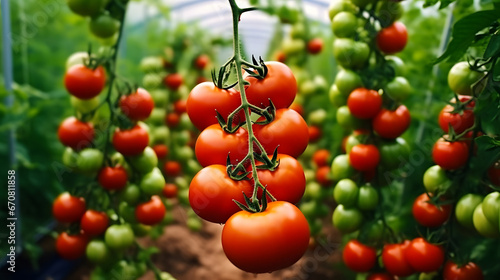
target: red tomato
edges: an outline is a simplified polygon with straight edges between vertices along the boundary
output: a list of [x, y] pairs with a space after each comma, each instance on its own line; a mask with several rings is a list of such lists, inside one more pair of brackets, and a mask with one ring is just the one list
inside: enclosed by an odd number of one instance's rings
[[426, 192], [417, 197], [413, 204], [412, 211], [413, 215], [419, 224], [426, 227], [437, 227], [442, 225], [448, 220], [452, 210], [451, 205], [443, 205], [439, 207], [430, 203], [430, 199]]
[[395, 276], [392, 275], [387, 273], [372, 273], [365, 279], [368, 280], [396, 280]]
[[147, 119], [150, 115], [154, 107], [154, 101], [149, 92], [142, 88], [138, 88], [136, 92], [126, 96], [122, 96], [120, 100], [120, 107], [122, 112], [133, 121], [138, 121]]
[[281, 62], [270, 61], [265, 63], [268, 69], [268, 73], [264, 79], [260, 79], [249, 76], [244, 77], [250, 84], [245, 92], [249, 103], [262, 108], [269, 106], [269, 98], [271, 100], [277, 109], [288, 108], [294, 100], [297, 92], [297, 82], [290, 68]]
[[65, 86], [68, 92], [72, 95], [80, 99], [90, 99], [96, 96], [101, 92], [105, 85], [106, 79], [105, 70], [101, 65], [94, 70], [88, 68], [82, 64], [78, 64], [73, 66], [68, 69], [65, 75], [64, 80]]
[[58, 131], [58, 137], [62, 144], [66, 146], [70, 147], [75, 150], [80, 150], [86, 147], [90, 146], [94, 138], [95, 132], [92, 123], [86, 123], [80, 121], [74, 117], [67, 117], [60, 125]]
[[[462, 112], [452, 113], [454, 107], [449, 104], [444, 107], [439, 114], [438, 121], [440, 126], [444, 132], [448, 133], [449, 125], [451, 125], [456, 133], [456, 134], [460, 134], [466, 130], [474, 125], [475, 119], [474, 115], [473, 110], [475, 103], [471, 101]], [[471, 96], [460, 95], [459, 98], [460, 102], [466, 102], [471, 99]], [[451, 101], [452, 103], [456, 103], [456, 99], [454, 97]]]
[[428, 242], [423, 238], [419, 237], [412, 240], [409, 245], [404, 251], [405, 257], [408, 262], [413, 269], [418, 272], [423, 272], [427, 273], [436, 271], [440, 268], [444, 261], [444, 251], [442, 247], [437, 245], [432, 244]]
[[407, 277], [415, 272], [406, 258], [404, 253], [410, 244], [410, 240], [406, 240], [402, 243], [398, 244], [388, 244], [384, 245], [382, 253], [382, 261], [387, 272], [393, 275], [400, 277]]
[[235, 164], [244, 159], [248, 152], [248, 134], [246, 130], [240, 127], [235, 133], [231, 134], [224, 132], [219, 124], [214, 124], [202, 131], [196, 142], [195, 150], [196, 158], [203, 167], [214, 164], [226, 165], [227, 156], [230, 155], [231, 163]]
[[407, 29], [403, 23], [399, 22], [394, 22], [392, 25], [381, 30], [377, 35], [376, 42], [379, 49], [383, 52], [387, 54], [393, 54], [402, 51], [405, 47], [407, 43], [408, 37]]
[[278, 51], [275, 56], [276, 60], [277, 61], [283, 63], [285, 62], [287, 57], [286, 58], [286, 54], [282, 51]]
[[374, 267], [376, 262], [377, 256], [375, 248], [365, 245], [356, 240], [350, 240], [346, 245], [344, 249], [342, 254], [343, 260], [346, 266], [350, 269], [356, 272], [365, 272], [369, 271]]
[[52, 208], [52, 212], [54, 216], [59, 222], [66, 223], [71, 223], [79, 221], [84, 214], [86, 209], [86, 204], [84, 199], [79, 197], [72, 196], [67, 191], [61, 194], [54, 200]]
[[481, 268], [474, 263], [473, 262], [469, 262], [463, 266], [459, 266], [455, 263], [450, 260], [448, 260], [445, 265], [443, 271], [443, 279], [446, 280], [482, 280], [484, 277]]
[[[278, 168], [273, 171], [263, 169], [257, 171], [259, 180], [263, 186], [267, 187], [267, 189], [278, 201], [287, 201], [293, 204], [298, 203], [304, 194], [306, 182], [303, 168], [299, 162], [293, 157], [283, 154], [278, 155], [279, 164]], [[259, 198], [262, 197], [262, 190], [259, 188], [258, 193]]]
[[321, 149], [314, 152], [312, 159], [312, 160], [318, 168], [319, 167], [325, 166], [329, 165], [331, 155], [329, 150], [325, 149]]
[[230, 216], [241, 210], [233, 200], [244, 203], [243, 191], [248, 197], [252, 197], [253, 189], [249, 181], [236, 181], [231, 179], [226, 172], [226, 166], [222, 165], [211, 165], [204, 168], [194, 176], [190, 184], [189, 191], [189, 201], [192, 208], [197, 215], [206, 220], [215, 223], [225, 223]]
[[331, 171], [330, 166], [322, 166], [317, 169], [315, 176], [317, 182], [321, 185], [325, 187], [329, 187], [331, 186], [333, 182], [331, 178]]
[[174, 111], [178, 114], [180, 115], [186, 112], [187, 112], [187, 100], [180, 99], [175, 102], [174, 103]]
[[500, 162], [497, 162], [491, 166], [488, 170], [488, 178], [490, 179], [491, 183], [497, 186], [500, 186]]
[[60, 256], [65, 259], [72, 260], [82, 257], [85, 253], [88, 240], [86, 236], [80, 234], [78, 235], [69, 235], [65, 232], [63, 232], [57, 237], [56, 244], [56, 249]]
[[289, 108], [296, 111], [298, 113], [303, 117], [304, 117], [304, 110], [303, 106], [298, 103], [295, 103], [295, 102], [291, 104]]
[[310, 40], [307, 45], [307, 49], [310, 54], [316, 54], [320, 53], [323, 47], [323, 40], [320, 38], [314, 38]]
[[166, 209], [163, 203], [157, 195], [153, 195], [149, 201], [140, 204], [136, 206], [135, 211], [135, 216], [138, 222], [142, 224], [149, 225], [156, 225], [162, 221], [166, 213]]
[[98, 236], [104, 233], [108, 227], [109, 223], [109, 219], [105, 212], [101, 212], [93, 210], [87, 210], [82, 217], [80, 221], [80, 227], [86, 235], [93, 236]]
[[164, 170], [165, 172], [168, 176], [175, 177], [180, 175], [182, 171], [182, 167], [180, 163], [176, 161], [166, 161], [164, 165]]
[[166, 183], [164, 187], [162, 192], [165, 197], [168, 198], [173, 198], [177, 197], [178, 191], [178, 189], [176, 185], [171, 183]]
[[176, 127], [179, 125], [180, 121], [180, 115], [175, 112], [171, 112], [166, 115], [165, 122], [166, 123], [168, 127]]
[[309, 142], [314, 143], [318, 141], [321, 138], [322, 134], [321, 130], [319, 127], [315, 126], [310, 126], [309, 128], [308, 126], [309, 136]]
[[165, 86], [173, 90], [178, 90], [179, 88], [183, 83], [183, 76], [178, 73], [171, 73], [173, 74], [169, 74], [165, 77], [164, 82]]
[[469, 148], [466, 143], [461, 141], [451, 142], [445, 141], [442, 137], [433, 145], [432, 156], [434, 162], [442, 168], [448, 170], [453, 170], [458, 169], [464, 166], [467, 162], [469, 155]]
[[297, 207], [288, 202], [282, 201], [270, 202], [265, 211], [258, 213], [252, 213], [245, 211], [240, 211], [229, 218], [224, 227], [222, 233], [222, 243], [223, 249], [228, 259], [236, 266], [242, 270], [252, 273], [265, 273], [274, 271], [285, 268], [292, 265], [302, 257], [309, 245], [310, 232], [307, 220]]
[[100, 170], [98, 177], [98, 180], [102, 187], [107, 190], [121, 190], [127, 185], [128, 177], [126, 170], [122, 166], [111, 167], [107, 166]]
[[279, 145], [278, 152], [282, 154], [287, 154], [296, 158], [302, 154], [308, 145], [309, 137], [308, 126], [302, 117], [295, 111], [291, 109], [278, 109], [274, 120], [270, 123], [266, 125], [254, 125], [254, 131], [258, 140], [263, 146], [268, 154], [273, 154], [274, 151]]
[[374, 145], [369, 144], [367, 145], [363, 144], [359, 144], [354, 146], [349, 154], [349, 159], [352, 167], [359, 171], [370, 171], [376, 168], [380, 160], [380, 154], [377, 147]]
[[410, 124], [411, 120], [409, 111], [406, 106], [400, 105], [396, 110], [392, 111], [383, 108], [372, 120], [372, 125], [375, 132], [383, 138], [390, 139], [394, 139], [398, 137], [406, 131]]
[[158, 159], [162, 159], [166, 157], [168, 154], [168, 147], [166, 145], [162, 144], [158, 144], [152, 147], [156, 154]]
[[201, 54], [195, 59], [194, 64], [197, 69], [201, 70], [205, 69], [208, 64], [209, 64], [210, 60], [210, 58], [205, 54]]
[[[210, 125], [218, 123], [216, 117], [216, 111], [220, 113], [226, 121], [230, 113], [231, 113], [241, 105], [241, 98], [239, 92], [233, 89], [225, 90], [217, 88], [212, 82], [203, 82], [193, 88], [187, 100], [187, 112], [191, 121], [199, 130], [203, 130]], [[234, 123], [239, 123], [245, 120], [244, 113], [245, 112], [241, 111], [234, 117]]]
[[362, 119], [370, 119], [374, 117], [378, 114], [381, 109], [382, 103], [382, 98], [377, 91], [364, 88], [358, 88], [351, 92], [349, 96], [347, 101], [347, 105], [351, 114], [357, 118]]
[[141, 154], [148, 145], [149, 141], [149, 136], [147, 131], [142, 127], [137, 125], [132, 128], [127, 130], [124, 130], [117, 128], [113, 136], [112, 142], [115, 149], [122, 154], [126, 156], [132, 156]]

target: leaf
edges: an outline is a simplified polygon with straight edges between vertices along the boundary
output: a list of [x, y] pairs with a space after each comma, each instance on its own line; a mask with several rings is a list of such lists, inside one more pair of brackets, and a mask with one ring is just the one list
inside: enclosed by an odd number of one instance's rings
[[438, 0], [425, 0], [423, 7], [426, 8], [424, 7], [429, 7], [434, 5], [440, 1]]
[[461, 58], [469, 47], [473, 42], [477, 33], [487, 27], [492, 25], [492, 23], [499, 19], [500, 14], [499, 14], [498, 10], [489, 10], [485, 11], [480, 11], [464, 17], [454, 24], [452, 34], [452, 39], [448, 45], [446, 51], [433, 62], [436, 64], [446, 59], [450, 61], [456, 61]]
[[494, 56], [498, 56], [500, 53], [500, 34], [494, 34], [491, 38], [484, 54], [484, 59], [486, 59], [490, 58]]

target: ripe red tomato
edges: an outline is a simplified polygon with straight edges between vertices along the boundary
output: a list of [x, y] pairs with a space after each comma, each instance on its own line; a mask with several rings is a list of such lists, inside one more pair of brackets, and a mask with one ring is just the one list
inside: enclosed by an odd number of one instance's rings
[[165, 77], [164, 82], [165, 86], [173, 90], [178, 90], [179, 88], [183, 83], [183, 76], [178, 73], [171, 73], [173, 74], [169, 74]]
[[282, 154], [287, 154], [296, 158], [302, 154], [308, 145], [309, 137], [308, 126], [302, 117], [295, 111], [291, 109], [278, 109], [274, 120], [270, 123], [266, 125], [254, 125], [254, 131], [257, 138], [263, 146], [268, 154], [273, 154], [274, 151], [279, 145], [278, 152]]
[[[226, 121], [230, 113], [231, 113], [241, 105], [241, 98], [239, 92], [233, 89], [225, 90], [217, 88], [213, 82], [203, 82], [193, 88], [187, 100], [187, 112], [191, 121], [199, 130], [203, 130], [210, 125], [218, 123], [216, 117], [216, 111], [220, 113]], [[234, 123], [239, 123], [245, 120], [243, 111], [239, 111], [241, 112], [235, 116]]]
[[[438, 121], [440, 126], [444, 132], [448, 133], [450, 123], [456, 133], [459, 134], [463, 132], [474, 125], [475, 118], [473, 110], [475, 103], [471, 101], [462, 112], [452, 113], [454, 107], [449, 104], [444, 107], [439, 114]], [[471, 96], [460, 95], [459, 98], [460, 102], [466, 102], [471, 99]], [[456, 103], [456, 99], [454, 97], [451, 101], [452, 103]]]
[[133, 121], [138, 121], [147, 119], [150, 115], [155, 105], [153, 99], [149, 93], [149, 92], [142, 88], [138, 88], [136, 92], [126, 96], [122, 96], [120, 100], [120, 107], [122, 112]]
[[168, 147], [166, 145], [162, 144], [158, 144], [152, 147], [158, 159], [161, 159], [165, 158], [168, 154]]
[[321, 166], [323, 167], [319, 167], [316, 171], [315, 178], [318, 183], [322, 186], [325, 187], [329, 187], [332, 185], [333, 181], [330, 177], [331, 177], [331, 171], [330, 166]]
[[86, 235], [93, 236], [98, 236], [104, 233], [108, 227], [109, 223], [109, 219], [105, 212], [101, 212], [93, 210], [87, 210], [82, 217], [80, 221], [80, 227]]
[[398, 137], [406, 131], [410, 124], [411, 120], [409, 111], [405, 105], [400, 105], [396, 110], [392, 111], [383, 108], [372, 120], [372, 125], [375, 132], [382, 137], [388, 139], [394, 139]]
[[208, 64], [209, 64], [210, 60], [209, 56], [208, 56], [205, 54], [201, 54], [195, 59], [194, 64], [197, 69], [201, 70], [205, 69]]
[[142, 127], [137, 125], [132, 128], [127, 130], [124, 130], [117, 128], [113, 136], [112, 142], [115, 149], [122, 154], [126, 156], [133, 156], [141, 154], [148, 145], [149, 141], [149, 136], [147, 131]]
[[367, 144], [369, 145], [363, 144], [358, 144], [352, 148], [349, 154], [349, 158], [351, 166], [355, 169], [359, 171], [368, 171], [372, 170], [376, 168], [380, 160], [380, 154], [377, 147], [375, 145]]
[[271, 100], [277, 109], [288, 108], [294, 100], [297, 92], [297, 82], [290, 68], [281, 62], [270, 61], [265, 63], [268, 69], [268, 73], [264, 79], [260, 79], [249, 76], [244, 77], [250, 84], [245, 92], [249, 103], [262, 108], [269, 106], [269, 98]]
[[321, 137], [322, 136], [322, 132], [320, 128], [316, 126], [310, 126], [308, 127], [309, 135], [309, 142], [314, 143], [318, 141]]
[[394, 22], [392, 25], [381, 30], [377, 35], [376, 42], [379, 49], [383, 52], [387, 54], [393, 54], [401, 51], [405, 48], [408, 39], [408, 35], [406, 27], [403, 23], [399, 22]]
[[128, 177], [126, 170], [122, 166], [110, 167], [108, 166], [101, 169], [98, 176], [98, 180], [102, 187], [107, 190], [121, 190], [127, 185]]
[[470, 262], [462, 266], [457, 265], [457, 264], [450, 260], [448, 260], [445, 265], [443, 271], [443, 280], [467, 280], [471, 279], [478, 280], [482, 280], [484, 277], [481, 268], [474, 263]]
[[58, 253], [61, 257], [65, 259], [72, 260], [77, 259], [81, 257], [85, 254], [86, 248], [88, 241], [87, 237], [81, 234], [77, 235], [70, 235], [66, 232], [62, 232], [57, 238], [56, 243], [56, 249]]
[[347, 101], [347, 105], [351, 114], [357, 118], [362, 119], [370, 119], [374, 117], [378, 114], [381, 109], [382, 103], [382, 98], [377, 91], [364, 88], [357, 88], [349, 94]]
[[490, 179], [491, 183], [497, 186], [500, 186], [500, 162], [497, 162], [491, 166], [488, 170], [488, 178]]
[[166, 123], [168, 127], [176, 127], [179, 125], [180, 121], [180, 115], [175, 112], [171, 112], [166, 115], [165, 122]]
[[58, 137], [62, 144], [66, 146], [70, 147], [75, 150], [80, 150], [86, 147], [90, 146], [94, 138], [95, 132], [92, 123], [86, 123], [79, 120], [74, 117], [67, 117], [60, 125], [58, 131]]
[[370, 270], [375, 266], [377, 255], [375, 248], [365, 245], [356, 240], [350, 240], [346, 245], [344, 249], [342, 254], [343, 260], [346, 266], [350, 269], [356, 272], [366, 272]]
[[382, 259], [384, 266], [388, 273], [400, 277], [405, 277], [415, 273], [409, 262], [405, 256], [405, 252], [410, 244], [410, 240], [406, 240], [402, 243], [396, 244], [388, 244], [384, 245], [382, 253]]
[[159, 196], [155, 195], [148, 201], [140, 204], [136, 206], [135, 211], [135, 216], [138, 222], [142, 224], [149, 225], [154, 225], [160, 223], [163, 219], [166, 213], [166, 209], [164, 205]]
[[266, 273], [285, 268], [292, 265], [302, 257], [309, 245], [310, 232], [307, 220], [297, 207], [288, 202], [282, 201], [270, 202], [265, 211], [258, 213], [252, 213], [245, 211], [240, 211], [229, 218], [224, 227], [222, 233], [222, 243], [223, 249], [228, 259], [236, 266], [242, 270], [252, 273]]
[[231, 134], [224, 132], [219, 124], [214, 124], [202, 131], [196, 142], [195, 150], [196, 158], [203, 167], [215, 164], [225, 165], [227, 160], [227, 156], [230, 155], [231, 163], [235, 164], [244, 159], [248, 152], [248, 134], [246, 130], [240, 127], [235, 133]]
[[368, 280], [396, 280], [395, 276], [392, 275], [387, 273], [372, 273], [365, 279]]
[[187, 112], [187, 100], [181, 99], [174, 102], [174, 111], [178, 114], [180, 115], [186, 112]]
[[275, 60], [282, 63], [285, 63], [287, 56], [286, 58], [286, 54], [282, 51], [278, 51], [275, 56]]
[[427, 227], [437, 227], [442, 225], [448, 220], [452, 210], [451, 205], [447, 205], [437, 206], [430, 203], [430, 199], [427, 193], [423, 193], [416, 198], [412, 208], [412, 212], [414, 217], [420, 225]]
[[329, 165], [331, 155], [329, 150], [325, 149], [320, 149], [313, 153], [312, 160], [314, 162], [317, 167], [320, 167]]
[[323, 47], [323, 40], [320, 38], [314, 38], [310, 40], [307, 45], [307, 49], [310, 54], [316, 54], [320, 53]]
[[164, 170], [165, 172], [168, 176], [175, 177], [180, 175], [182, 171], [182, 167], [180, 163], [176, 161], [166, 161], [164, 165]]
[[192, 208], [197, 215], [206, 220], [215, 223], [225, 223], [230, 216], [241, 210], [232, 199], [244, 203], [243, 191], [248, 197], [252, 197], [253, 189], [249, 181], [236, 181], [231, 179], [226, 172], [226, 166], [222, 165], [211, 165], [204, 168], [194, 176], [189, 187], [189, 201]]
[[469, 147], [465, 142], [461, 141], [450, 142], [446, 141], [441, 137], [433, 146], [432, 155], [434, 162], [442, 168], [448, 170], [453, 170], [458, 169], [464, 166], [467, 162], [469, 155]]
[[[288, 155], [282, 154], [278, 154], [279, 165], [276, 170], [272, 171], [266, 169], [258, 170], [257, 172], [259, 180], [263, 186], [267, 187], [267, 190], [279, 201], [287, 201], [293, 204], [295, 204], [299, 202], [303, 195], [305, 190], [306, 182], [304, 171], [300, 163], [294, 158]], [[262, 197], [262, 190], [258, 189], [258, 198]], [[260, 166], [260, 163], [256, 164]], [[269, 198], [268, 201], [272, 201]]]
[[170, 183], [166, 183], [164, 187], [162, 192], [165, 197], [168, 198], [173, 198], [177, 197], [178, 191], [178, 187], [174, 184]]
[[304, 117], [304, 110], [303, 106], [298, 103], [295, 102], [291, 104], [289, 108], [296, 111], [298, 113], [303, 117]]
[[66, 223], [71, 223], [79, 221], [84, 214], [86, 209], [86, 204], [84, 199], [79, 197], [72, 196], [67, 191], [61, 194], [54, 200], [52, 208], [52, 212], [54, 216], [59, 222]]
[[64, 79], [65, 86], [68, 92], [72, 95], [80, 99], [90, 99], [96, 96], [101, 92], [105, 85], [106, 79], [105, 70], [101, 65], [94, 70], [90, 69], [80, 63], [69, 68], [66, 73]]
[[405, 257], [408, 262], [413, 269], [418, 272], [423, 272], [427, 273], [431, 272], [436, 271], [440, 268], [444, 261], [444, 251], [441, 246], [432, 244], [428, 242], [424, 239], [419, 237], [412, 240], [409, 245], [404, 251]]

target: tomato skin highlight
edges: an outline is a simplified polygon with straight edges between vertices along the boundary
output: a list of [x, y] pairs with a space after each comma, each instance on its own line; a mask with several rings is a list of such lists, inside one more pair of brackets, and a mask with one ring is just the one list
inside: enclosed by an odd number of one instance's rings
[[414, 217], [420, 225], [427, 227], [437, 227], [442, 225], [449, 219], [452, 209], [451, 205], [445, 205], [437, 206], [429, 203], [430, 199], [427, 193], [423, 193], [416, 198], [412, 208], [412, 212]]
[[382, 103], [382, 99], [377, 91], [364, 88], [357, 88], [349, 94], [347, 101], [347, 105], [352, 115], [357, 118], [362, 119], [370, 119], [374, 117], [378, 114], [381, 109]]
[[406, 27], [403, 23], [399, 22], [395, 22], [390, 26], [383, 29], [377, 34], [376, 41], [378, 48], [383, 52], [387, 54], [393, 54], [402, 51], [405, 47], [407, 43], [408, 39], [408, 35]]
[[411, 275], [415, 272], [405, 256], [405, 252], [410, 244], [410, 240], [406, 240], [402, 243], [398, 244], [386, 244], [383, 248], [382, 255], [382, 259], [385, 269], [391, 274], [400, 277], [405, 277]]
[[386, 109], [381, 109], [377, 115], [373, 118], [372, 123], [374, 131], [383, 138], [390, 139], [394, 139], [398, 137], [405, 132], [410, 125], [411, 121], [410, 113], [406, 106], [400, 105], [395, 111], [391, 111]]
[[424, 239], [419, 237], [412, 240], [409, 245], [404, 252], [406, 259], [410, 265], [415, 271], [428, 273], [438, 270], [444, 262], [444, 251], [442, 247], [437, 245], [432, 244], [428, 242]]
[[96, 96], [101, 92], [105, 85], [106, 79], [105, 69], [101, 66], [99, 66], [94, 70], [88, 68], [82, 64], [78, 64], [69, 68], [66, 73], [64, 79], [64, 83], [67, 90], [70, 94], [80, 99], [90, 99]]
[[452, 142], [448, 142], [441, 138], [433, 145], [432, 156], [435, 163], [445, 170], [453, 170], [458, 169], [464, 166], [467, 162], [469, 155], [469, 149], [468, 145], [464, 142], [460, 141]]
[[94, 128], [92, 123], [86, 123], [79, 120], [74, 117], [68, 117], [61, 123], [58, 129], [58, 137], [61, 143], [66, 146], [70, 147], [77, 151], [89, 146], [90, 146], [94, 138], [95, 134]]
[[265, 211], [258, 213], [251, 213], [244, 211], [239, 211], [228, 219], [222, 231], [222, 244], [224, 252], [229, 260], [236, 266], [242, 270], [252, 273], [266, 273], [285, 268], [295, 263], [303, 256], [309, 245], [310, 232], [307, 220], [297, 207], [290, 203], [283, 201], [276, 201], [268, 204]]
[[469, 262], [464, 265], [459, 267], [457, 264], [450, 260], [448, 260], [445, 265], [443, 271], [443, 279], [446, 280], [481, 280], [484, 278], [483, 273], [480, 267], [473, 262]]
[[348, 242], [343, 250], [343, 260], [346, 266], [350, 269], [356, 272], [366, 272], [370, 270], [374, 267], [376, 262], [377, 256], [375, 248], [365, 245], [356, 240], [352, 240]]

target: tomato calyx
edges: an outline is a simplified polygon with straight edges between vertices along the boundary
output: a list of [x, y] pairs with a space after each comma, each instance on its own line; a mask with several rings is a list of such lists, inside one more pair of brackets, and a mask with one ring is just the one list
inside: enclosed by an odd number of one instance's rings
[[257, 169], [263, 169], [267, 170], [274, 171], [279, 167], [280, 162], [281, 161], [277, 159], [278, 157], [278, 146], [275, 150], [271, 159], [266, 155], [264, 154], [259, 154], [254, 152], [254, 159], [263, 163], [262, 165], [256, 165]]
[[[267, 198], [270, 193], [268, 192], [266, 187], [263, 187], [263, 194], [260, 200], [261, 201], [257, 200], [254, 201], [250, 198], [243, 192], [243, 195], [246, 205], [234, 199], [233, 198], [233, 202], [237, 204], [239, 208], [243, 210], [252, 213], [256, 213], [263, 212], [267, 209], [268, 201], [267, 203]], [[277, 200], [273, 197], [271, 197], [272, 202]]]
[[267, 76], [268, 72], [268, 68], [265, 64], [263, 59], [260, 56], [258, 63], [257, 61], [253, 55], [252, 54], [252, 59], [253, 65], [242, 62], [247, 66], [249, 66], [253, 69], [246, 68], [242, 68], [250, 75], [248, 76], [254, 77], [260, 80], [264, 79]]

